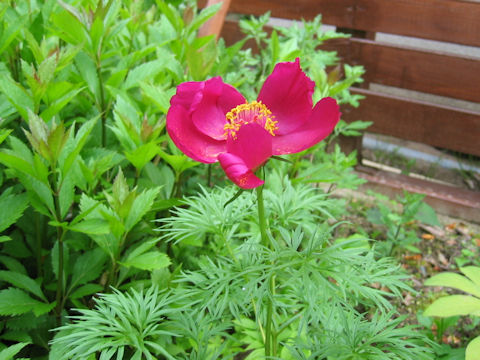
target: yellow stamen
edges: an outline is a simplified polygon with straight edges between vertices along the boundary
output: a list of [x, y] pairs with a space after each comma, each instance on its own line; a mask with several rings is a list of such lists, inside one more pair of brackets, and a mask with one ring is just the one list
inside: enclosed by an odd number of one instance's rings
[[224, 126], [225, 132], [225, 136], [231, 135], [235, 139], [236, 135], [242, 125], [250, 123], [256, 123], [262, 126], [273, 136], [275, 136], [275, 131], [278, 130], [277, 121], [273, 120], [274, 117], [269, 109], [261, 102], [253, 101], [250, 103], [246, 102], [246, 103], [239, 105], [226, 114], [226, 120], [229, 122]]

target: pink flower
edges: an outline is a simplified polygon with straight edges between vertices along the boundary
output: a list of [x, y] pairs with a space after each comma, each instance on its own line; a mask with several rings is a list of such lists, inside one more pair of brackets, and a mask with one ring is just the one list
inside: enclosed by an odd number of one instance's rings
[[167, 115], [167, 130], [171, 138], [179, 149], [194, 160], [205, 163], [211, 163], [219, 161], [229, 179], [242, 188], [247, 189], [258, 187], [264, 183], [253, 173], [273, 155], [280, 155], [300, 152], [318, 143], [331, 133], [340, 118], [339, 106], [333, 98], [323, 98], [314, 107], [311, 101], [315, 83], [301, 70], [298, 57], [295, 62], [286, 62], [277, 64], [272, 73], [265, 81], [256, 101], [248, 103], [242, 95], [232, 86], [223, 82], [221, 78], [217, 77], [201, 82], [186, 82], [179, 85], [176, 93], [171, 100], [171, 106]]

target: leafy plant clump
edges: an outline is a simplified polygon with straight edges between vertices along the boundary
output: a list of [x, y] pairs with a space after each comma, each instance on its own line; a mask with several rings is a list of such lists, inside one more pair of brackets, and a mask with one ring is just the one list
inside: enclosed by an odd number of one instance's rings
[[[356, 154], [344, 155], [337, 145], [331, 153], [324, 149], [338, 134], [356, 135], [367, 123], [340, 124], [327, 141], [286, 159], [272, 158], [266, 166], [265, 180], [263, 217], [255, 210], [260, 200], [248, 191], [241, 193], [230, 186], [217, 165], [200, 166], [180, 152], [165, 133], [165, 118], [178, 84], [220, 76], [243, 93], [249, 101], [256, 98], [259, 86], [278, 62], [292, 62], [299, 58], [305, 73], [315, 81], [314, 103], [329, 95], [341, 104], [358, 105], [359, 97], [349, 93], [349, 87], [362, 79], [363, 67], [344, 65], [342, 72], [335, 53], [317, 50], [325, 40], [345, 35], [320, 31], [321, 18], [287, 29], [277, 28], [270, 36], [263, 30], [269, 16], [240, 20], [246, 38], [230, 46], [212, 36], [198, 37], [198, 29], [219, 9], [218, 5], [200, 10], [194, 1], [135, 0], [121, 1], [48, 1], [1, 2], [0, 7], [0, 208], [0, 254], [0, 354], [1, 358], [60, 359], [231, 359], [238, 358], [331, 359], [401, 358], [405, 359], [430, 358], [429, 343], [411, 327], [403, 327], [390, 299], [410, 290], [402, 272], [391, 258], [377, 258], [374, 246], [366, 247], [356, 240], [337, 241], [332, 234], [341, 224], [334, 219], [345, 211], [345, 202], [311, 185], [323, 182], [346, 188], [355, 188], [362, 182], [352, 172]], [[258, 53], [243, 47], [250, 38], [258, 45]]]

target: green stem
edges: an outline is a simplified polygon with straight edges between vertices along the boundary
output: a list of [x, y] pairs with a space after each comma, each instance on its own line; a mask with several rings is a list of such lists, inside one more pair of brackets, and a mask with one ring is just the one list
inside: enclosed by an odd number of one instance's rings
[[44, 221], [43, 215], [39, 214], [40, 213], [35, 212], [35, 220], [36, 236], [35, 234], [36, 242], [36, 259], [37, 277], [42, 277], [42, 249], [44, 229]]
[[106, 122], [107, 112], [105, 100], [104, 87], [103, 80], [101, 74], [101, 64], [100, 55], [98, 55], [97, 58], [96, 70], [99, 84], [100, 105], [102, 133], [102, 146], [105, 147], [106, 145]]
[[[63, 228], [57, 225], [58, 254], [58, 274], [56, 294], [56, 320], [57, 326], [61, 326], [61, 315], [63, 307], [64, 301], [63, 297], [64, 295], [63, 283], [64, 281], [64, 252], [63, 239], [65, 232]], [[54, 198], [55, 202], [56, 220], [61, 223], [60, 205], [59, 204], [58, 194], [56, 191]]]
[[263, 196], [263, 186], [260, 186], [256, 188], [257, 200], [258, 212], [259, 220], [259, 224], [261, 236], [262, 245], [266, 247], [270, 248], [270, 244], [267, 236], [266, 229], [267, 228], [265, 216], [265, 212]]
[[[277, 346], [273, 342], [272, 324], [274, 311], [273, 308], [273, 299], [275, 287], [275, 280], [273, 276], [269, 279], [269, 296], [267, 299], [267, 310], [265, 328], [265, 355], [267, 359], [273, 355], [272, 348], [276, 350]], [[256, 187], [259, 223], [261, 238], [262, 245], [269, 248], [272, 248], [271, 244], [268, 239], [266, 230], [267, 228], [263, 196], [263, 186]]]
[[207, 187], [212, 187], [212, 181], [211, 183], [212, 173], [212, 164], [208, 164], [207, 167]]

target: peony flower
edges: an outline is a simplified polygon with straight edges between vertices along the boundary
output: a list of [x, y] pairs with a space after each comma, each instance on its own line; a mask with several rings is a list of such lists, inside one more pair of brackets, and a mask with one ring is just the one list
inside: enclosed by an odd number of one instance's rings
[[256, 101], [249, 102], [232, 86], [223, 82], [219, 76], [200, 82], [187, 82], [180, 84], [171, 100], [171, 106], [167, 114], [167, 130], [171, 138], [179, 149], [194, 160], [205, 163], [219, 162], [229, 179], [242, 188], [249, 189], [257, 187], [265, 183], [253, 173], [273, 155], [282, 155], [300, 152], [318, 143], [331, 133], [339, 120], [340, 114], [337, 102], [331, 98], [323, 98], [314, 107], [311, 101], [315, 83], [304, 74], [297, 57], [296, 62], [286, 62], [277, 64], [264, 83]]

